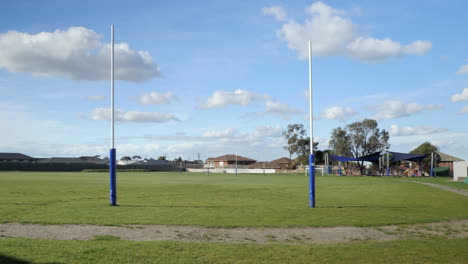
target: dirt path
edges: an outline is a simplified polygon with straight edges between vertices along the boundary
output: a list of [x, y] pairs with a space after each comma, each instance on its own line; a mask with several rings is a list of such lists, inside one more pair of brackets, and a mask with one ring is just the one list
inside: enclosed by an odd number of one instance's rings
[[400, 181], [405, 182], [417, 183], [422, 184], [436, 188], [449, 191], [466, 196], [468, 196], [468, 191], [466, 190], [462, 190], [453, 188], [446, 186], [430, 183], [425, 182], [411, 181], [400, 180]]
[[191, 242], [236, 243], [246, 243], [267, 244], [271, 243], [292, 244], [322, 244], [343, 243], [361, 241], [382, 241], [424, 237], [468, 238], [468, 219], [458, 221], [401, 226], [359, 227], [303, 228], [234, 228], [230, 229], [220, 228], [211, 228], [184, 226], [135, 225], [119, 227], [87, 225], [50, 225], [46, 226], [40, 225], [12, 223], [0, 224], [0, 237], [18, 237], [67, 240], [80, 240], [103, 239], [109, 236], [125, 240], [140, 241], [168, 241]]

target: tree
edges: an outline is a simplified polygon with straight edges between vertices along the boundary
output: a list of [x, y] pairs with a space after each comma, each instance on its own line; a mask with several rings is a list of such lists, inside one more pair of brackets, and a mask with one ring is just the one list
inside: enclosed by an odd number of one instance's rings
[[[283, 137], [287, 140], [287, 145], [283, 148], [290, 153], [290, 157], [294, 154], [298, 155], [295, 160], [297, 164], [304, 164], [302, 165], [308, 164], [308, 157], [310, 153], [310, 137], [306, 137], [306, 132], [302, 124], [289, 124], [286, 130], [282, 132]], [[314, 150], [317, 150], [318, 143], [314, 141]]]
[[[359, 157], [382, 151], [387, 149], [390, 147], [389, 140], [389, 134], [386, 130], [379, 130], [377, 121], [372, 119], [365, 119], [361, 122], [357, 122], [347, 125], [343, 128], [339, 127], [333, 130], [329, 144], [333, 151], [337, 155]], [[358, 163], [361, 174], [363, 174], [363, 161], [358, 161]]]
[[348, 132], [340, 127], [333, 129], [332, 132], [331, 138], [329, 142], [329, 146], [334, 154], [336, 155], [348, 157], [352, 156], [351, 148], [350, 137], [348, 134]]
[[124, 156], [120, 159], [123, 160], [131, 160], [131, 157], [127, 156]]
[[[433, 145], [429, 142], [424, 142], [424, 143], [420, 145], [416, 148], [411, 151], [410, 150], [410, 154], [429, 154], [437, 152], [439, 152], [439, 148], [437, 146]], [[430, 155], [429, 156], [422, 160], [423, 167], [428, 168], [430, 168], [431, 159]], [[438, 162], [440, 162], [440, 156], [438, 157], [436, 157], [434, 165], [436, 167], [438, 166]]]
[[140, 160], [143, 158], [140, 156], [136, 155], [132, 157], [133, 160], [137, 160], [135, 159]]
[[164, 160], [165, 161], [166, 160], [166, 156], [165, 155], [163, 156], [158, 157], [158, 160]]

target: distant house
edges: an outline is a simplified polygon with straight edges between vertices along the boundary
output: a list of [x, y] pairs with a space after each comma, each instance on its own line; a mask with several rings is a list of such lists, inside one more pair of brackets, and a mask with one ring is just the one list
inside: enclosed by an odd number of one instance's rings
[[44, 164], [46, 163], [51, 164], [107, 164], [107, 161], [99, 159], [89, 159], [86, 157], [74, 158], [76, 157], [54, 157], [50, 158], [41, 158], [37, 159], [37, 163]]
[[206, 165], [211, 168], [235, 168], [236, 166], [239, 168], [246, 168], [250, 165], [256, 162], [256, 160], [237, 155], [231, 154], [227, 154], [229, 155], [225, 155], [218, 157], [212, 158], [208, 158], [206, 162]]
[[0, 162], [4, 162], [23, 163], [31, 163], [37, 160], [37, 159], [34, 158], [20, 153], [0, 153]]
[[456, 161], [463, 161], [463, 159], [458, 158], [441, 152], [437, 152], [440, 156], [440, 161], [438, 165], [440, 167], [448, 167], [450, 171], [450, 175], [453, 175], [454, 165], [453, 163]]
[[160, 165], [168, 166], [172, 166], [173, 164], [169, 161], [164, 160], [148, 159], [143, 159], [145, 160], [136, 161], [136, 163], [133, 163], [133, 164], [153, 166], [153, 165], [162, 166]]
[[117, 165], [124, 165], [122, 166], [131, 165], [135, 165], [139, 164], [140, 161], [136, 160], [117, 160]]
[[290, 170], [294, 169], [294, 165], [292, 160], [286, 157], [282, 157], [282, 158], [277, 159], [270, 162], [271, 163], [276, 165], [277, 169], [286, 170]]
[[263, 162], [265, 161], [260, 162], [256, 162], [250, 165], [249, 164], [249, 169], [266, 169], [285, 170], [290, 170], [294, 169], [293, 161], [291, 159], [284, 157], [268, 162]]
[[249, 165], [248, 169], [277, 169], [275, 165], [276, 164], [272, 164], [269, 162], [263, 161], [259, 161]]

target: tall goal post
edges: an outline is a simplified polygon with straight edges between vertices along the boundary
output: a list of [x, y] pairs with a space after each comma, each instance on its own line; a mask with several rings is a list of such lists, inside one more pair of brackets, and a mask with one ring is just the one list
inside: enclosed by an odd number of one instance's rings
[[111, 25], [111, 142], [109, 170], [110, 174], [110, 206], [116, 206], [117, 204], [116, 178], [116, 153], [114, 135], [114, 25]]
[[315, 208], [315, 172], [314, 159], [313, 136], [313, 116], [312, 93], [312, 44], [310, 40], [308, 41], [309, 61], [309, 98], [310, 114], [309, 121], [310, 144], [309, 167], [309, 204], [310, 208]]

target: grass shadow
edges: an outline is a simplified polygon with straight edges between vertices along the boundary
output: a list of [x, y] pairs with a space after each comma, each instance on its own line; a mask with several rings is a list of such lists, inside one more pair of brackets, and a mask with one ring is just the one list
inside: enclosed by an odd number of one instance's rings
[[23, 260], [9, 256], [4, 255], [0, 254], [0, 263], [5, 264], [61, 264], [59, 263], [49, 263], [51, 262], [45, 263], [31, 262], [24, 260]]
[[0, 203], [0, 205], [35, 205], [44, 206], [49, 204], [43, 203]]

